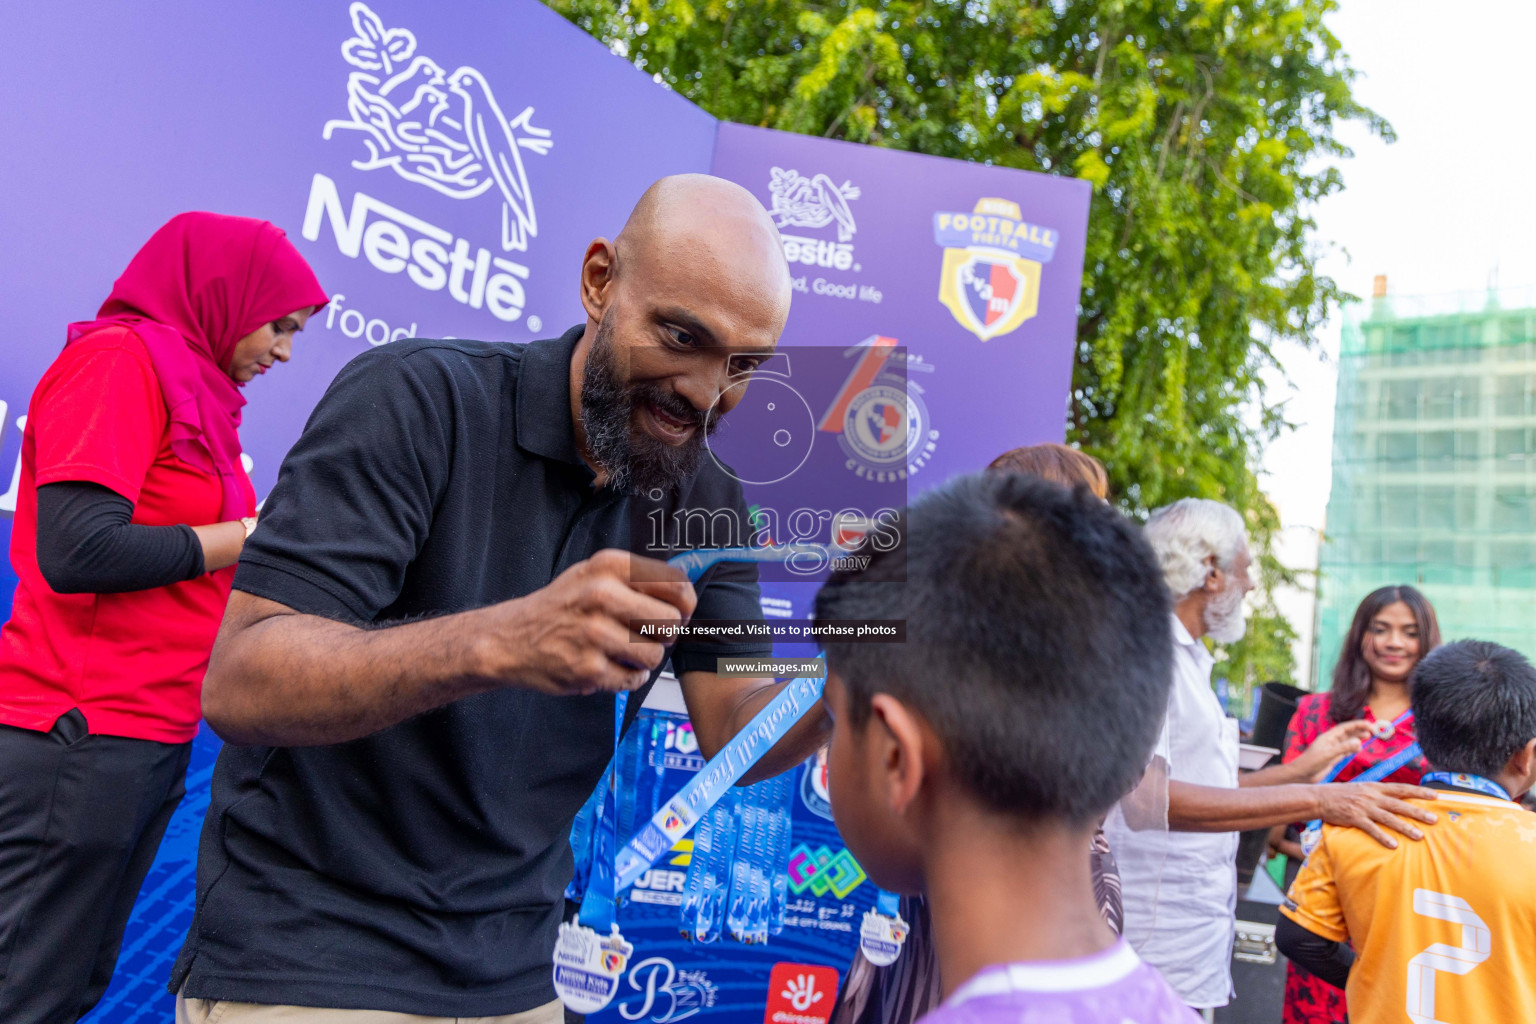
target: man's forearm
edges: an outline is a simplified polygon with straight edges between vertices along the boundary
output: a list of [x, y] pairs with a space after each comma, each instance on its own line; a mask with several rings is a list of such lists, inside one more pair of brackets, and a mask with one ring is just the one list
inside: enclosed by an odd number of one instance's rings
[[228, 742], [247, 745], [299, 746], [338, 743], [366, 736], [448, 702], [500, 685], [478, 671], [478, 639], [485, 630], [472, 611], [370, 631], [316, 616], [295, 613], [281, 605], [238, 593], [215, 645], [203, 689], [204, 714], [215, 731]]
[[1275, 765], [1239, 775], [1239, 787], [1246, 788], [1310, 783], [1312, 780], [1305, 764], [1297, 760], [1289, 763]]
[[1241, 789], [1205, 786], [1174, 781], [1169, 783], [1169, 827], [1175, 831], [1200, 832], [1220, 832], [1243, 831], [1317, 818], [1321, 813], [1317, 786], [1308, 785], [1279, 785]]
[[[503, 686], [517, 686], [560, 697], [626, 691], [642, 686], [666, 655], [661, 642], [633, 641], [628, 624], [635, 621], [682, 621], [695, 607], [696, 595], [682, 572], [618, 549], [605, 549], [567, 568], [549, 584], [529, 594], [468, 611], [371, 630], [300, 613], [285, 605], [237, 590], [232, 594], [203, 685], [204, 714], [221, 737], [243, 744], [314, 745], [343, 742], [365, 736], [452, 701]], [[637, 580], [633, 571], [640, 562], [650, 563], [647, 580]]]
[[[785, 684], [763, 679], [727, 679], [713, 673], [688, 672], [680, 680], [701, 754], [711, 758], [733, 737], [745, 728], [755, 715], [780, 694]], [[830, 720], [819, 700], [743, 777], [738, 784], [746, 785], [772, 777], [795, 767], [827, 742], [830, 735]]]

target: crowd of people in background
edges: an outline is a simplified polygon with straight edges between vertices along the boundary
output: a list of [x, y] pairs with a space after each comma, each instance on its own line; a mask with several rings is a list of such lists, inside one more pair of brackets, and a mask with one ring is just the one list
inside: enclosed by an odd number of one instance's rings
[[[744, 189], [697, 174], [658, 181], [616, 238], [591, 243], [578, 282], [588, 320], [559, 338], [521, 346], [408, 340], [367, 353], [343, 370], [285, 463], [256, 530], [256, 497], [239, 458], [240, 387], [278, 364], [327, 295], [281, 230], [258, 220], [186, 213], [159, 230], [130, 264], [93, 321], [74, 324], [29, 407], [11, 555], [20, 583], [0, 641], [0, 1021], [44, 1024], [84, 1017], [107, 989], [131, 907], [182, 792], [191, 739], [204, 714], [223, 737], [198, 867], [196, 918], [170, 981], [179, 1024], [246, 1024], [305, 1019], [372, 1024], [435, 1016], [556, 1024], [547, 966], [570, 872], [569, 827], [613, 749], [612, 691], [644, 688], [670, 660], [706, 755], [714, 752], [778, 691], [773, 682], [718, 676], [715, 657], [771, 654], [761, 645], [631, 643], [629, 620], [761, 617], [752, 567], [723, 566], [693, 586], [659, 562], [640, 580], [623, 549], [634, 488], [746, 514], [739, 484], [699, 453], [741, 352], [772, 349], [787, 316], [790, 287], [774, 225]], [[1020, 448], [920, 496], [900, 515], [900, 545], [833, 574], [815, 599], [818, 619], [904, 619], [905, 644], [829, 644], [824, 705], [775, 746], [757, 776], [789, 769], [827, 743], [832, 812], [847, 845], [911, 928], [902, 956], [884, 967], [859, 956], [846, 972], [831, 1024], [1038, 1020], [1158, 1024], [1207, 1019], [1230, 999], [1238, 833], [1263, 828], [1290, 871], [1278, 941], [1289, 956], [1284, 1024], [1514, 1020], [1536, 1016], [1536, 970], [1522, 966], [1523, 937], [1536, 933], [1536, 818], [1517, 803], [1536, 781], [1536, 672], [1519, 653], [1478, 640], [1443, 643], [1432, 605], [1411, 585], [1386, 585], [1361, 600], [1327, 690], [1301, 698], [1277, 764], [1239, 771], [1239, 727], [1212, 690], [1216, 651], [1241, 639], [1255, 567], [1242, 515], [1220, 502], [1186, 497], [1135, 523], [1112, 505], [1104, 466], [1079, 450], [1050, 443]], [[515, 741], [536, 729], [561, 735], [560, 757]], [[696, 264], [667, 257], [681, 247], [710, 256]]]

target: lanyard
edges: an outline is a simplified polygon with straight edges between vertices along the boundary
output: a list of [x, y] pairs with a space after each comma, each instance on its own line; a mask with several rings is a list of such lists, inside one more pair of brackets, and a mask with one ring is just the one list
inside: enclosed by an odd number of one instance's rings
[[[606, 791], [596, 813], [593, 861], [589, 884], [577, 919], [602, 934], [614, 922], [618, 896], [665, 855], [786, 732], [819, 701], [825, 679], [794, 678], [665, 805], [615, 855], [618, 751], [627, 693], [616, 699], [614, 756], [604, 777]], [[698, 549], [669, 558], [668, 564], [684, 570], [690, 581], [696, 583], [709, 568], [722, 561], [791, 563], [805, 556], [827, 561], [842, 549], [832, 545], [802, 543], [776, 546]]]
[[1422, 751], [1420, 745], [1415, 742], [1396, 754], [1384, 760], [1364, 771], [1352, 781], [1361, 782], [1374, 782], [1386, 778], [1421, 755]]
[[697, 772], [635, 835], [616, 856], [613, 869], [615, 890], [620, 893], [654, 865], [729, 791], [731, 787], [819, 701], [825, 680], [802, 677], [791, 680], [759, 713]]
[[617, 842], [617, 773], [618, 755], [629, 693], [621, 692], [615, 698], [614, 721], [614, 754], [599, 785], [604, 795], [596, 806], [594, 819], [593, 854], [587, 888], [580, 905], [578, 921], [602, 935], [607, 934], [616, 919], [618, 888], [614, 885], [613, 852]]
[[601, 797], [595, 801], [593, 855], [587, 887], [575, 922], [560, 923], [552, 955], [552, 983], [563, 1004], [570, 1010], [583, 1014], [595, 1013], [608, 1005], [618, 990], [619, 981], [635, 948], [623, 939], [616, 921], [616, 889], [613, 883], [610, 853], [615, 842], [617, 794], [617, 757], [628, 700], [627, 692], [616, 695], [614, 714], [615, 753], [600, 784]]
[[1422, 783], [1437, 783], [1463, 789], [1470, 789], [1489, 796], [1508, 801], [1512, 800], [1510, 794], [1499, 784], [1485, 777], [1470, 773], [1456, 773], [1437, 771], [1423, 775]]
[[[1351, 782], [1374, 782], [1386, 778], [1422, 754], [1419, 743], [1415, 742], [1396, 754], [1382, 761], [1361, 773]], [[1306, 831], [1315, 832], [1323, 825], [1319, 818], [1308, 823]]]
[[[1356, 761], [1364, 750], [1364, 744], [1376, 739], [1383, 739], [1390, 738], [1398, 729], [1413, 721], [1414, 712], [1410, 709], [1393, 719], [1386, 734], [1380, 736], [1374, 735], [1366, 739], [1362, 745], [1361, 749], [1349, 758], [1342, 761], [1333, 768], [1323, 780], [1324, 784], [1333, 782], [1345, 769]], [[1404, 761], [1400, 763], [1398, 767], [1408, 762]], [[1356, 781], [1375, 781], [1361, 779]], [[1417, 752], [1417, 745], [1413, 747]]]

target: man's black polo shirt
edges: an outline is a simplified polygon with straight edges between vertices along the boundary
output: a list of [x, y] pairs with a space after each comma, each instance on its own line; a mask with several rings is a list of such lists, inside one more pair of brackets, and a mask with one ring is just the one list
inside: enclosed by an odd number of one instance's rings
[[[199, 852], [196, 916], [170, 983], [192, 997], [469, 1017], [521, 1012], [553, 1000], [550, 958], [572, 864], [568, 833], [575, 813], [594, 787], [613, 749], [612, 696], [556, 697], [510, 688], [463, 699], [356, 742], [301, 748], [224, 747], [218, 758]], [[628, 498], [590, 487], [594, 477], [578, 455], [569, 406], [570, 359], [580, 328], [557, 339], [519, 346], [462, 341], [400, 341], [363, 354], [340, 372], [287, 459], [241, 561], [234, 587], [305, 612], [360, 625], [474, 609], [530, 593], [601, 548], [629, 546]], [[761, 618], [755, 566], [722, 564], [699, 588], [699, 618]], [[680, 498], [683, 507], [745, 511], [739, 484], [707, 459]], [[720, 654], [767, 655], [765, 644], [695, 648], [680, 643], [671, 656], [676, 671], [711, 670]]]

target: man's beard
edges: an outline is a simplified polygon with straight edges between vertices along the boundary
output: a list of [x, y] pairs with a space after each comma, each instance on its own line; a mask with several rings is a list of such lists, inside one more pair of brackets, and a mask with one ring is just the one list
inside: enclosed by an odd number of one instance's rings
[[[603, 318], [585, 364], [581, 389], [581, 413], [589, 453], [608, 475], [607, 487], [639, 496], [654, 490], [671, 491], [692, 477], [700, 462], [705, 448], [704, 438], [720, 423], [713, 411], [701, 413], [675, 392], [654, 383], [626, 384], [619, 373], [610, 320]], [[696, 429], [683, 444], [671, 445], [635, 426], [634, 411], [649, 403], [675, 418], [696, 424]]]
[[1215, 642], [1226, 644], [1234, 643], [1242, 639], [1246, 630], [1246, 623], [1243, 613], [1243, 591], [1235, 586], [1227, 586], [1206, 605], [1203, 618], [1207, 633]]

